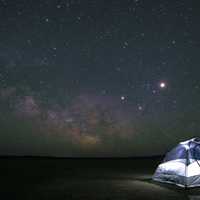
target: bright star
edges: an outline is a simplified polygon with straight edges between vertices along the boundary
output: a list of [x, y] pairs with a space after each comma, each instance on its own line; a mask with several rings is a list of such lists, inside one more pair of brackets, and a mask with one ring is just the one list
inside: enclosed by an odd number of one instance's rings
[[166, 83], [165, 82], [161, 82], [159, 85], [159, 87], [163, 89], [164, 88], [166, 88]]

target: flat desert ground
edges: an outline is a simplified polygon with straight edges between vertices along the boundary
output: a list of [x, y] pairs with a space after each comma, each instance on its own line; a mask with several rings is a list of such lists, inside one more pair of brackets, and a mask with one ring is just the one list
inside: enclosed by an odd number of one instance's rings
[[69, 158], [64, 159], [52, 158], [14, 157], [0, 157], [0, 199], [4, 200], [8, 199], [31, 200], [53, 200], [51, 199], [60, 200], [120, 200], [143, 199], [150, 199], [154, 200], [161, 199], [172, 200], [170, 199], [179, 200], [189, 199], [194, 200], [200, 200], [200, 188], [190, 189], [184, 189], [171, 185], [157, 183], [151, 180], [151, 178], [158, 164], [162, 161], [162, 157], [142, 158], [101, 158], [97, 159]]

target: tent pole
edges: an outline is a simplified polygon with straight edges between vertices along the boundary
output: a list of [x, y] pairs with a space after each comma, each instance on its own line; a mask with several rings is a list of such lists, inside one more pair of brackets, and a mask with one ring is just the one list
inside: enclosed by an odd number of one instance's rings
[[185, 172], [185, 189], [187, 189], [187, 174], [188, 174], [187, 170], [189, 163], [189, 149], [187, 149], [186, 154], [186, 159]]

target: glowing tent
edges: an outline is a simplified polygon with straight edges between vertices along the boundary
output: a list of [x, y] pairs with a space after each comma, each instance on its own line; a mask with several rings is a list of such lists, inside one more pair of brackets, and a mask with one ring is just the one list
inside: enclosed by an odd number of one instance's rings
[[153, 176], [153, 180], [161, 182], [174, 184], [183, 187], [193, 187], [200, 186], [200, 139], [196, 138], [191, 139], [184, 142], [179, 143], [176, 147], [166, 154], [163, 163], [160, 164], [156, 170], [155, 174]]

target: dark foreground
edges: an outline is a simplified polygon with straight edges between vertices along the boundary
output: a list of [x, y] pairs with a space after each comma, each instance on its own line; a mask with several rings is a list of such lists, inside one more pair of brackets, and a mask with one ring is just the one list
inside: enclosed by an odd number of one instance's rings
[[175, 186], [155, 183], [150, 179], [158, 163], [160, 162], [161, 158], [133, 159], [67, 159], [28, 158], [0, 158], [0, 199], [4, 200], [7, 199], [18, 199], [22, 200], [26, 199], [35, 200], [45, 199], [52, 200], [72, 200], [80, 199], [87, 200], [104, 200], [149, 199], [161, 199], [172, 200], [170, 199], [181, 200], [187, 199], [196, 200], [200, 199], [200, 188], [184, 190]]

